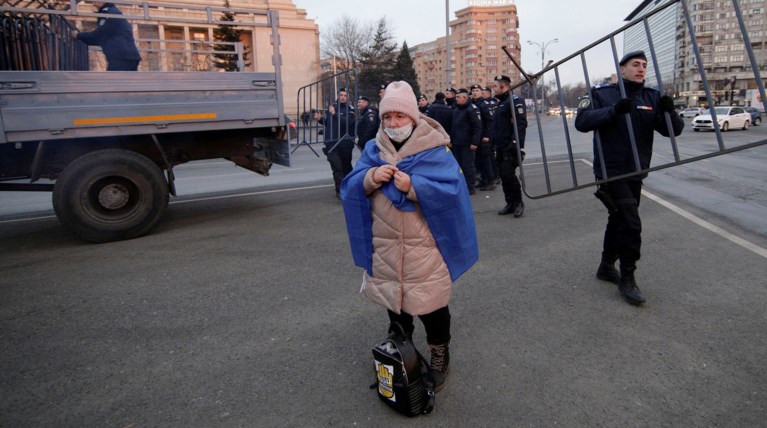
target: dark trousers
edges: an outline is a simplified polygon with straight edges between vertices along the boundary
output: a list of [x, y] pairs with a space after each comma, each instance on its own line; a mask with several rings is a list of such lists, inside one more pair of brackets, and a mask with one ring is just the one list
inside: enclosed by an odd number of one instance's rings
[[327, 159], [330, 164], [334, 181], [336, 194], [340, 191], [340, 186], [341, 182], [352, 170], [352, 156], [354, 145], [353, 141], [343, 141], [335, 147], [332, 151], [328, 152], [330, 148], [332, 148], [335, 142], [333, 142], [323, 148], [323, 152], [327, 155]]
[[107, 67], [107, 71], [137, 71], [140, 60], [122, 60], [114, 59], [108, 61]]
[[489, 144], [479, 147], [476, 152], [476, 159], [475, 164], [480, 177], [480, 186], [492, 185], [495, 177], [492, 166], [491, 157], [492, 150]]
[[516, 146], [508, 149], [499, 149], [496, 154], [496, 161], [498, 165], [500, 178], [502, 182], [502, 186], [506, 203], [515, 206], [522, 202], [521, 184], [516, 174], [516, 170], [519, 165], [516, 150]]
[[[447, 305], [431, 313], [419, 316], [424, 326], [427, 337], [427, 343], [434, 345], [442, 344], [449, 342], [451, 338], [450, 331], [450, 322], [451, 316]], [[387, 309], [389, 318], [391, 323], [398, 322], [403, 328], [408, 335], [412, 335], [414, 328], [414, 317], [402, 311], [399, 315]]]
[[603, 190], [607, 191], [618, 210], [609, 212], [608, 221], [604, 236], [603, 248], [604, 256], [610, 259], [618, 258], [622, 268], [631, 270], [635, 269], [635, 262], [641, 258], [641, 220], [638, 213], [642, 184], [641, 180], [619, 180], [601, 185]]
[[471, 150], [470, 145], [454, 145], [452, 148], [452, 152], [456, 160], [461, 168], [467, 183], [468, 188], [470, 191], [474, 189], [475, 175], [475, 151]]

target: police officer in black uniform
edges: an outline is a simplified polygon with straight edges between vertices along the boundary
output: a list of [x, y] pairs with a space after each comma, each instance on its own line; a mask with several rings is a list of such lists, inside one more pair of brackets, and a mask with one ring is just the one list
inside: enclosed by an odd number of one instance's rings
[[426, 96], [426, 95], [422, 94], [417, 97], [418, 109], [420, 113], [428, 116], [428, 110], [430, 105]]
[[[95, 31], [72, 33], [77, 39], [88, 45], [96, 45], [100, 46], [107, 60], [107, 71], [137, 71], [141, 58], [135, 43], [131, 26], [126, 19], [114, 18], [99, 17]], [[98, 8], [97, 13], [122, 15], [121, 11], [112, 3], [104, 2], [94, 2], [93, 6]]]
[[340, 184], [343, 179], [352, 169], [352, 154], [354, 146], [355, 124], [355, 108], [348, 103], [348, 93], [346, 88], [339, 89], [337, 102], [329, 106], [322, 116], [319, 111], [315, 113], [315, 119], [324, 126], [324, 146], [322, 150], [327, 156], [327, 160], [330, 164], [335, 184], [336, 197], [340, 199], [339, 194]]
[[450, 135], [452, 127], [452, 111], [445, 101], [445, 93], [439, 92], [435, 95], [435, 99], [429, 106], [427, 116], [439, 122], [448, 135]]
[[[494, 133], [496, 154], [496, 160], [498, 164], [506, 205], [497, 214], [502, 215], [512, 214], [516, 217], [521, 217], [524, 212], [524, 203], [522, 199], [521, 185], [516, 173], [519, 162], [517, 151], [517, 147], [524, 148], [527, 124], [526, 109], [524, 100], [510, 92], [511, 79], [503, 74], [494, 78], [497, 84], [496, 97], [498, 101], [497, 113], [495, 119]], [[512, 119], [512, 114], [516, 116], [517, 133], [520, 137], [517, 142]]]
[[[644, 86], [647, 61], [644, 51], [635, 51], [626, 54], [619, 63], [626, 97], [622, 98], [619, 86], [615, 84], [607, 84], [592, 88], [589, 97], [581, 100], [575, 122], [575, 128], [582, 132], [594, 131], [594, 156], [593, 169], [597, 180], [608, 178], [637, 171], [626, 116], [629, 115], [641, 169], [650, 168], [654, 131], [668, 137], [670, 133], [665, 120], [666, 112], [670, 115], [674, 136], [681, 135], [685, 122], [674, 112], [673, 98], [661, 95], [658, 90]], [[608, 221], [604, 236], [602, 257], [596, 275], [599, 279], [616, 283], [622, 296], [629, 304], [640, 305], [646, 300], [637, 286], [634, 276], [636, 261], [640, 259], [641, 241], [641, 222], [638, 211], [642, 182], [647, 173], [599, 185], [596, 195], [608, 209]], [[601, 144], [606, 177], [603, 173], [597, 140], [598, 134]], [[615, 260], [620, 260], [620, 273], [614, 268]]]
[[[490, 87], [485, 86], [482, 90], [482, 98], [486, 100], [490, 105], [493, 117], [495, 118], [497, 113], [498, 101], [497, 99], [493, 97], [493, 93]], [[493, 176], [493, 185], [501, 184], [501, 181], [497, 162], [496, 161], [496, 154], [494, 145], [493, 141], [493, 149], [490, 153], [490, 162], [492, 170]]]
[[456, 104], [452, 110], [453, 115], [450, 136], [452, 147], [452, 152], [461, 168], [467, 182], [467, 186], [470, 194], [475, 194], [475, 153], [481, 142], [482, 127], [481, 114], [479, 108], [469, 102], [469, 93], [467, 89], [462, 88], [457, 91], [456, 98]]
[[494, 112], [493, 105], [482, 97], [482, 86], [478, 84], [474, 84], [470, 87], [471, 93], [471, 103], [477, 107], [481, 111], [482, 127], [482, 131], [480, 145], [476, 152], [476, 160], [475, 164], [480, 177], [479, 190], [483, 191], [487, 191], [495, 189], [493, 169], [492, 171], [490, 154], [493, 150], [492, 145], [492, 141], [494, 122]]
[[457, 92], [456, 88], [451, 87], [446, 90], [445, 95], [445, 100], [446, 104], [450, 107], [454, 107], [455, 105], [455, 99]]
[[367, 142], [375, 138], [377, 132], [380, 124], [380, 120], [378, 111], [370, 107], [370, 101], [368, 97], [364, 96], [359, 96], [357, 105], [358, 109], [357, 130], [357, 134], [358, 138], [357, 143], [358, 147], [363, 151]]

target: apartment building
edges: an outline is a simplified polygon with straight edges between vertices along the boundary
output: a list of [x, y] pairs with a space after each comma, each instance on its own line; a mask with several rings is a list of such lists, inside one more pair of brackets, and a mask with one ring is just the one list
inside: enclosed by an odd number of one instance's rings
[[505, 45], [516, 60], [520, 61], [521, 49], [518, 32], [519, 24], [516, 5], [513, 0], [470, 0], [468, 7], [456, 11], [454, 20], [449, 22], [450, 36], [450, 60], [447, 59], [445, 37], [410, 48], [420, 88], [423, 92], [431, 97], [437, 92], [442, 91], [449, 87], [468, 87], [474, 83], [490, 87], [495, 76], [502, 74], [510, 76], [513, 82], [520, 80], [520, 73], [502, 50]]
[[[753, 73], [741, 29], [731, 0], [687, 0], [690, 18], [713, 101], [706, 98], [702, 77], [697, 68], [698, 63], [690, 38], [690, 31], [680, 3], [668, 8], [648, 21], [656, 52], [665, 91], [673, 94], [677, 103], [691, 106], [696, 105], [719, 104], [760, 105], [755, 77]], [[767, 0], [740, 0], [739, 2], [750, 44], [760, 71], [764, 75], [767, 69]], [[648, 48], [643, 25], [626, 31], [624, 35], [624, 51]], [[664, 4], [668, 0], [644, 0], [625, 20], [630, 21]], [[648, 85], [657, 86], [654, 67], [650, 65], [647, 76]]]
[[[711, 87], [713, 100], [707, 100], [705, 94], [701, 76], [697, 71], [697, 61], [689, 41], [688, 27], [684, 20], [678, 20], [677, 35], [679, 53], [676, 64], [676, 77], [675, 86], [678, 96], [686, 99], [688, 105], [704, 105], [712, 101], [716, 104], [730, 104], [747, 105], [756, 104], [757, 86], [746, 49], [744, 40], [732, 2], [727, 0], [694, 0], [689, 2], [690, 14], [707, 79]], [[767, 72], [767, 14], [767, 0], [741, 0], [739, 3], [752, 49], [761, 73]]]

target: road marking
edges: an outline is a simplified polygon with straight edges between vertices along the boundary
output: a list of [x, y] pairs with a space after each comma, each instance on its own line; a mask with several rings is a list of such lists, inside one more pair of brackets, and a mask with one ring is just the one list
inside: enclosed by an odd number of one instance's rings
[[[753, 243], [728, 232], [685, 210], [680, 207], [653, 194], [644, 189], [641, 191], [645, 196], [685, 218], [702, 227], [736, 244], [767, 259], [767, 250]], [[590, 161], [583, 159], [579, 159], [582, 161], [593, 167], [593, 165]]]
[[335, 185], [329, 184], [327, 185], [322, 185], [301, 187], [255, 192], [226, 195], [192, 199], [170, 202], [171, 205], [194, 202], [205, 201], [234, 198], [248, 196], [276, 193], [304, 190], [332, 187]]
[[56, 218], [55, 214], [50, 216], [47, 216], [33, 217], [17, 219], [7, 220], [0, 220], [0, 224], [9, 223], [20, 222], [45, 219]]

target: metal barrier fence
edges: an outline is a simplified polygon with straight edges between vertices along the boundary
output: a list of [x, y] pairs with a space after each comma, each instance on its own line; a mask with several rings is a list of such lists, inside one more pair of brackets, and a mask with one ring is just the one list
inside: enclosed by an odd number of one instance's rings
[[[532, 199], [538, 199], [581, 189], [604, 183], [714, 157], [767, 144], [767, 139], [748, 142], [744, 144], [726, 146], [717, 118], [713, 102], [711, 84], [707, 79], [705, 66], [698, 43], [694, 24], [690, 18], [690, 9], [686, 0], [671, 0], [666, 4], [632, 21], [623, 27], [558, 62], [548, 65], [538, 73], [528, 74], [519, 65], [504, 45], [503, 50], [524, 76], [524, 81], [512, 86], [512, 90], [527, 85], [532, 86], [534, 97], [535, 112], [540, 148], [542, 174], [544, 183], [532, 182], [526, 178], [524, 163], [520, 162], [520, 177], [525, 194]], [[569, 66], [568, 61], [579, 59], [587, 89], [591, 85], [586, 55], [589, 51], [596, 50], [604, 43], [609, 43], [621, 96], [625, 98], [626, 92], [621, 76], [615, 40], [616, 36], [634, 27], [643, 28], [649, 48], [650, 62], [654, 67], [658, 88], [664, 88], [651, 30], [649, 23], [649, 19], [671, 7], [678, 7], [687, 29], [687, 41], [691, 44], [695, 57], [695, 61], [712, 118], [717, 142], [716, 150], [700, 155], [683, 158], [678, 144], [673, 135], [669, 113], [664, 113], [666, 125], [670, 131], [668, 141], [675, 161], [642, 169], [640, 165], [636, 140], [631, 115], [624, 115], [627, 122], [633, 158], [634, 172], [611, 177], [606, 172], [599, 132], [594, 131], [597, 154], [600, 158], [602, 167], [601, 174], [604, 178], [598, 181], [593, 181], [593, 174], [587, 183], [580, 184], [576, 171], [576, 161], [573, 149], [562, 90], [560, 69]], [[553, 163], [547, 157], [547, 150], [555, 146], [545, 144], [538, 95], [536, 90], [537, 82], [547, 73], [553, 72], [558, 90], [561, 116], [563, 123], [566, 159], [569, 169], [570, 181], [559, 188], [553, 188], [551, 174]], [[767, 113], [767, 98], [760, 72], [760, 66], [753, 51], [749, 35], [738, 0], [732, 0], [732, 12], [737, 17], [743, 42], [748, 56], [751, 69], [761, 98], [762, 106]], [[532, 194], [529, 187], [545, 187], [545, 191], [538, 194]], [[518, 146], [517, 153], [518, 159], [522, 158], [521, 150]], [[516, 133], [516, 117], [512, 114], [512, 119]], [[528, 129], [528, 144], [531, 134]]]
[[88, 70], [88, 53], [87, 46], [72, 37], [70, 32], [76, 28], [61, 15], [45, 13], [53, 9], [47, 5], [31, 15], [5, 11], [0, 17], [0, 70], [33, 71]]
[[[246, 28], [253, 31], [260, 26], [272, 29], [270, 37], [273, 48], [273, 65], [281, 80], [281, 57], [279, 53], [279, 16], [277, 11], [256, 10], [129, 0], [111, 0], [121, 8], [122, 15], [103, 14], [77, 10], [78, 0], [5, 0], [0, 6], [0, 50], [0, 70], [89, 70], [88, 47], [71, 36], [71, 31], [77, 29], [68, 19], [81, 17], [95, 20], [104, 17], [142, 23], [153, 22], [165, 24], [201, 24], [205, 26], [222, 25]], [[210, 40], [156, 39], [136, 38], [137, 46], [142, 55], [142, 71], [213, 71], [211, 57], [225, 55], [236, 59], [239, 71], [244, 71], [246, 50], [242, 43]], [[227, 12], [234, 14], [233, 21], [221, 21], [218, 16]], [[229, 52], [227, 46], [232, 46], [234, 50]], [[180, 50], [174, 46], [184, 46]]]
[[[297, 123], [298, 143], [293, 152], [302, 146], [307, 146], [319, 157], [318, 153], [311, 146], [318, 143], [333, 142], [333, 145], [326, 151], [331, 152], [341, 142], [356, 138], [356, 108], [358, 91], [356, 70], [353, 69], [337, 73], [300, 88], [297, 94], [297, 107], [296, 111], [299, 116]], [[343, 125], [340, 120], [331, 121], [329, 107], [338, 108], [338, 94], [342, 88], [347, 92], [347, 100], [348, 118]]]

